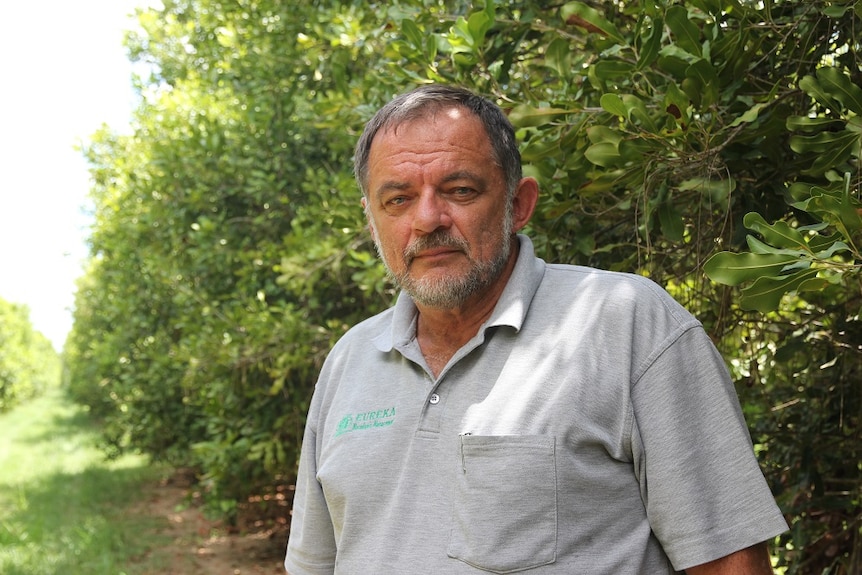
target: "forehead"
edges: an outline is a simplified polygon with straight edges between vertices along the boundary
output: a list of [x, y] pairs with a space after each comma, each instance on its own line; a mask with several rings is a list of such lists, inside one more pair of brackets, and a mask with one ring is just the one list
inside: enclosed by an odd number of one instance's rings
[[395, 124], [383, 127], [375, 136], [370, 146], [369, 167], [372, 175], [377, 170], [395, 165], [407, 165], [415, 163], [446, 162], [464, 162], [475, 161], [496, 165], [492, 146], [487, 133], [480, 119], [462, 106], [450, 106], [430, 111], [423, 115], [407, 119]]

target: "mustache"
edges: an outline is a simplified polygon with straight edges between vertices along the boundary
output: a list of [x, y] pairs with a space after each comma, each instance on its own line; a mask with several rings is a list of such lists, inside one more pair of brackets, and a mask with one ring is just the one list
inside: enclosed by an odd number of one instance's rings
[[467, 242], [461, 238], [457, 238], [445, 231], [436, 231], [428, 235], [420, 237], [407, 247], [404, 252], [405, 263], [409, 266], [418, 254], [425, 250], [439, 248], [452, 248], [467, 253], [469, 246]]

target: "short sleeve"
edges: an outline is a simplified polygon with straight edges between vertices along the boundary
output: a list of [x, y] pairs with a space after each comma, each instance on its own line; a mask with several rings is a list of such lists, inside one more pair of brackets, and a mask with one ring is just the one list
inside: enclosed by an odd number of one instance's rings
[[650, 524], [675, 568], [681, 570], [710, 561], [771, 538], [786, 530], [787, 526], [767, 485], [753, 451], [750, 438], [732, 382], [722, 359], [701, 327], [697, 326], [686, 330], [655, 357], [633, 385], [632, 400], [635, 427], [633, 433], [640, 484]]
[[336, 551], [335, 536], [329, 512], [321, 486], [317, 479], [317, 435], [314, 428], [318, 406], [313, 399], [304, 435], [298, 471], [291, 524], [284, 566], [290, 575], [317, 575], [332, 574], [334, 570]]

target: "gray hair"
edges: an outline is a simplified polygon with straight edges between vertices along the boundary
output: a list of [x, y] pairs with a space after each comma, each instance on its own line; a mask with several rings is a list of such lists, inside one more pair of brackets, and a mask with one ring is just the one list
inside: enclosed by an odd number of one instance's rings
[[406, 122], [433, 114], [443, 109], [455, 106], [465, 109], [480, 119], [492, 146], [495, 163], [503, 170], [508, 196], [512, 197], [522, 177], [521, 157], [515, 139], [514, 128], [502, 110], [494, 103], [463, 88], [430, 83], [396, 97], [378, 111], [367, 124], [356, 146], [354, 158], [354, 175], [363, 194], [367, 196], [368, 172], [368, 163], [372, 142], [378, 131], [394, 128]]

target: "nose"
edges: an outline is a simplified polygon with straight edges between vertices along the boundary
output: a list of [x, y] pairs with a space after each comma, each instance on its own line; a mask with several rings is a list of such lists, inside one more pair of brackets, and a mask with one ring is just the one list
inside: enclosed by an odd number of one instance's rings
[[415, 212], [413, 225], [416, 232], [424, 234], [430, 234], [442, 228], [448, 228], [452, 222], [448, 203], [436, 193], [430, 189], [422, 193], [418, 199]]

